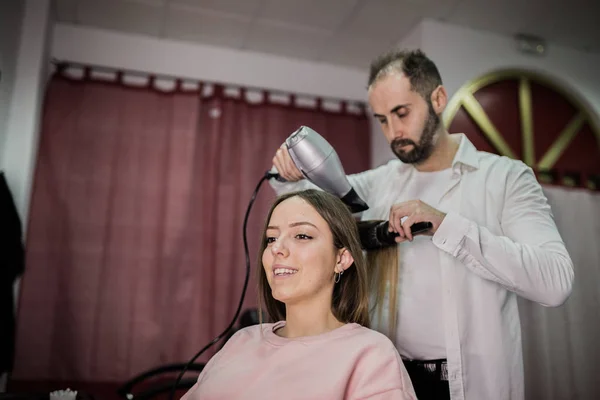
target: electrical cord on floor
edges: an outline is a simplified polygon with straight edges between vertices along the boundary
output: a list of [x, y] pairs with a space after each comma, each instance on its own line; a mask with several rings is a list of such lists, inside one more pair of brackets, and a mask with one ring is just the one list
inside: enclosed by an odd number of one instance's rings
[[191, 364], [206, 351], [206, 350], [226, 336], [233, 327], [239, 316], [243, 303], [248, 285], [250, 268], [250, 260], [246, 233], [249, 214], [258, 193], [260, 187], [265, 180], [278, 176], [278, 174], [274, 174], [270, 172], [266, 172], [257, 185], [251, 198], [245, 215], [243, 226], [243, 238], [246, 261], [246, 272], [244, 284], [238, 307], [235, 314], [228, 327], [223, 332], [204, 347], [191, 359], [180, 373], [173, 386], [168, 400], [173, 400], [176, 389], [183, 376]]

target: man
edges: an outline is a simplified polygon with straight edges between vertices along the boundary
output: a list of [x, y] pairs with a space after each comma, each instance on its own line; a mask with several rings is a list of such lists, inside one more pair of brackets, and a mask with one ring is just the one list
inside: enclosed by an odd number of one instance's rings
[[[348, 177], [350, 183], [371, 208], [363, 214], [362, 219], [389, 219], [391, 229], [399, 234], [400, 274], [397, 335], [395, 343], [404, 359], [419, 399], [442, 398], [476, 400], [524, 398], [524, 382], [517, 294], [546, 306], [560, 306], [570, 295], [574, 273], [571, 259], [557, 230], [547, 201], [531, 169], [522, 162], [476, 150], [465, 135], [448, 133], [439, 119], [449, 100], [436, 65], [420, 51], [387, 53], [372, 62], [368, 86], [369, 104], [397, 158], [378, 168]], [[278, 193], [310, 187], [295, 166], [286, 149], [281, 147], [273, 159], [274, 166], [287, 183], [271, 181]], [[410, 225], [426, 220], [434, 224], [428, 236], [411, 236]]]

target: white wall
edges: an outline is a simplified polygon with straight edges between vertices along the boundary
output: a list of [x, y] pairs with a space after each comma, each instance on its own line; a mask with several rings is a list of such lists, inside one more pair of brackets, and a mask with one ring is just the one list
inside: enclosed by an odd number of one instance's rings
[[582, 96], [596, 113], [600, 114], [600, 81], [597, 70], [600, 66], [600, 54], [586, 53], [548, 43], [547, 54], [542, 57], [533, 56], [517, 51], [513, 38], [486, 32], [478, 31], [426, 19], [421, 26], [422, 41], [421, 46], [430, 58], [436, 62], [449, 95], [453, 95], [461, 86], [472, 79], [497, 69], [516, 67], [536, 71], [550, 76]]
[[19, 41], [24, 9], [24, 3], [20, 1], [0, 1], [0, 108], [0, 166], [2, 161], [3, 153], [2, 149], [5, 141], [8, 116], [8, 111], [10, 106], [15, 78]]
[[[3, 75], [0, 85], [0, 170], [3, 170], [20, 216], [24, 231], [26, 233], [29, 201], [39, 133], [39, 118], [48, 61], [47, 56], [50, 21], [50, 0], [0, 0], [0, 65]], [[15, 308], [17, 304], [20, 279], [14, 284]], [[0, 377], [0, 392], [4, 391], [7, 378], [5, 374]]]
[[24, 231], [26, 230], [33, 171], [35, 165], [39, 132], [39, 119], [48, 65], [48, 42], [50, 25], [50, 0], [28, 0], [24, 2], [24, 15], [16, 60], [16, 66], [12, 91], [8, 108], [8, 118], [6, 122], [6, 130], [1, 159], [1, 167], [4, 171], [22, 221]]
[[244, 86], [271, 89], [327, 97], [361, 101], [365, 100], [364, 84], [365, 72], [357, 69], [339, 67], [321, 63], [301, 61], [259, 53], [154, 38], [62, 24], [55, 24], [51, 49], [53, 57], [62, 60], [92, 64], [214, 82], [220, 82]]

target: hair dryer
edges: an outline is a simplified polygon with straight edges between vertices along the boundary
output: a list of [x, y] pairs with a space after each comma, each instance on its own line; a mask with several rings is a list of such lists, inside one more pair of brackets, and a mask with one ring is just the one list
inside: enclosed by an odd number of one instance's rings
[[[355, 213], [367, 210], [368, 206], [358, 195], [350, 184], [337, 154], [331, 145], [320, 135], [309, 127], [302, 126], [287, 138], [285, 144], [295, 165], [307, 179], [322, 189], [338, 197]], [[279, 176], [275, 176], [279, 181], [286, 181]]]

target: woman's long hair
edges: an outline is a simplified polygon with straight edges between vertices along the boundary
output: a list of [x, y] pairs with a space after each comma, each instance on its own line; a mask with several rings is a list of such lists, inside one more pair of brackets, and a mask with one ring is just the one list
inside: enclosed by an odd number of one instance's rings
[[[377, 319], [376, 325], [380, 331], [382, 330], [394, 343], [396, 339], [397, 327], [398, 295], [398, 289], [400, 272], [398, 246], [395, 245], [379, 249], [367, 251], [366, 257], [368, 266], [369, 286], [371, 294], [371, 315], [375, 315]], [[387, 308], [387, 316], [388, 314], [387, 327], [383, 325], [383, 318], [386, 313], [384, 308]]]

